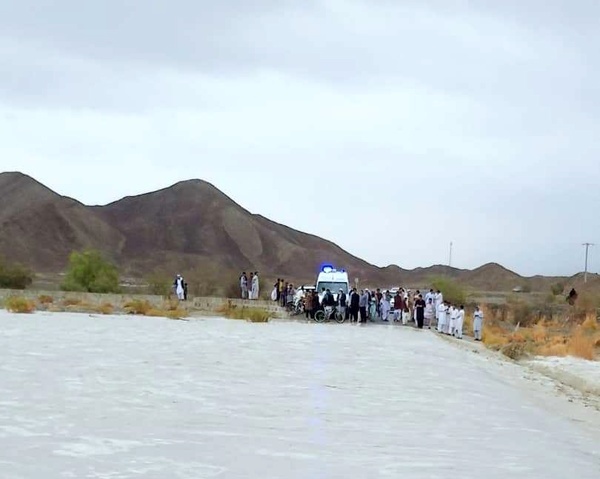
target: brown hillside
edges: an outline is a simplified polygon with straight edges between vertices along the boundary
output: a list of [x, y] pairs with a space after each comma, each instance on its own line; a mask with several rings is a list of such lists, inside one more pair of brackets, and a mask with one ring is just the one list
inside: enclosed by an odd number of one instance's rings
[[0, 194], [3, 200], [0, 206], [0, 254], [29, 266], [37, 272], [63, 272], [70, 252], [87, 248], [98, 249], [115, 262], [123, 274], [142, 279], [152, 272], [192, 274], [208, 279], [215, 278], [233, 280], [241, 270], [262, 272], [263, 278], [285, 277], [297, 283], [313, 282], [320, 264], [331, 263], [350, 272], [352, 280], [359, 278], [361, 285], [388, 287], [402, 285], [425, 288], [432, 278], [443, 276], [453, 278], [474, 289], [508, 291], [527, 282], [534, 290], [545, 291], [561, 278], [523, 278], [497, 264], [488, 264], [471, 271], [441, 265], [407, 270], [395, 265], [380, 268], [352, 255], [333, 243], [313, 235], [298, 231], [247, 211], [209, 183], [199, 180], [188, 180], [154, 192], [136, 196], [129, 196], [105, 206], [86, 206], [70, 198], [61, 196], [28, 176], [20, 173], [1, 173], [0, 178]]
[[123, 239], [119, 232], [105, 223], [86, 207], [77, 201], [59, 195], [28, 176], [20, 173], [0, 173], [0, 194], [3, 200], [0, 209], [0, 254], [13, 261], [21, 262], [37, 271], [60, 271], [64, 269], [71, 251], [90, 247], [103, 250], [114, 259], [118, 257], [121, 243]]

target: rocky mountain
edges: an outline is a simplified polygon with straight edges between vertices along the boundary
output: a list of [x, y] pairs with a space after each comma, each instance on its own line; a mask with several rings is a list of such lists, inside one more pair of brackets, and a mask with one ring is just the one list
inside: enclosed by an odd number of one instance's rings
[[[104, 206], [86, 206], [75, 200], [56, 193], [27, 175], [15, 172], [0, 173], [0, 255], [28, 266], [38, 273], [59, 273], [65, 269], [70, 252], [87, 248], [98, 249], [119, 266], [123, 275], [142, 279], [155, 270], [170, 274], [176, 271], [185, 274], [197, 273], [218, 281], [235, 278], [241, 270], [260, 271], [264, 277], [285, 277], [300, 283], [313, 281], [320, 264], [328, 262], [344, 267], [363, 284], [387, 286], [397, 285], [426, 286], [432, 277], [450, 277], [470, 287], [487, 290], [508, 290], [524, 284], [526, 279], [496, 264], [488, 264], [471, 271], [441, 265], [407, 270], [395, 265], [380, 268], [353, 255], [331, 242], [313, 235], [298, 231], [247, 211], [212, 185], [202, 180], [187, 180], [157, 191], [135, 196], [129, 196]], [[544, 289], [548, 283], [537, 278], [531, 284]]]

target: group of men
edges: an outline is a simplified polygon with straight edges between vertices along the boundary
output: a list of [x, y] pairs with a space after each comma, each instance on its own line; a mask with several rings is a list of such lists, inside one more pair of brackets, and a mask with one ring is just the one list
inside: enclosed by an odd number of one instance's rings
[[251, 272], [249, 278], [246, 273], [247, 272], [242, 272], [239, 278], [240, 292], [242, 299], [246, 299], [255, 300], [259, 299], [260, 287], [258, 272]]
[[[308, 292], [304, 298], [304, 302], [306, 317], [314, 318], [315, 312], [328, 307], [334, 308], [352, 322], [364, 322], [378, 319], [384, 322], [389, 322], [391, 317], [393, 322], [400, 322], [406, 326], [411, 319], [419, 329], [435, 327], [439, 333], [453, 336], [459, 339], [463, 339], [463, 329], [465, 318], [465, 310], [463, 305], [457, 305], [445, 300], [441, 291], [431, 289], [423, 296], [418, 289], [414, 294], [408, 289], [398, 288], [394, 295], [388, 291], [382, 292], [380, 288], [373, 292], [368, 289], [358, 291], [354, 287], [347, 295], [341, 288], [336, 296], [328, 289], [323, 291], [323, 297], [320, 302], [317, 291]], [[476, 307], [473, 316], [473, 327], [475, 341], [482, 341], [483, 319], [483, 313], [480, 308]]]

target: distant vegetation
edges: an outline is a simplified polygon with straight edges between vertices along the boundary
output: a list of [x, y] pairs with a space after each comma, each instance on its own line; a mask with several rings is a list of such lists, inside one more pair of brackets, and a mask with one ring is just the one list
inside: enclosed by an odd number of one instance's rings
[[17, 289], [24, 289], [32, 283], [33, 279], [33, 273], [21, 265], [7, 262], [5, 259], [0, 257], [0, 288]]
[[457, 305], [464, 305], [466, 302], [467, 294], [463, 287], [453, 280], [448, 278], [440, 277], [431, 280], [431, 284], [434, 290], [440, 290], [443, 294], [443, 299]]
[[117, 268], [109, 262], [103, 258], [99, 251], [93, 250], [88, 250], [81, 252], [74, 252], [70, 254], [68, 267], [65, 279], [61, 286], [63, 290], [68, 291], [102, 293], [116, 293], [120, 292], [119, 283], [119, 274]]

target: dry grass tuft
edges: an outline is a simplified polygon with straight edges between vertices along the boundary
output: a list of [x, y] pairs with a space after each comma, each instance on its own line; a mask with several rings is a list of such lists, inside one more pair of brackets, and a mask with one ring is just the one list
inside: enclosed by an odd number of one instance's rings
[[52, 304], [54, 300], [52, 296], [46, 295], [41, 295], [39, 296], [38, 297], [38, 301], [40, 304], [45, 305]]
[[547, 341], [548, 333], [547, 329], [542, 322], [538, 324], [534, 325], [532, 331], [532, 335], [533, 341], [537, 343], [543, 342]]
[[230, 301], [229, 301], [215, 310], [220, 314], [221, 314], [230, 319], [236, 319], [259, 323], [265, 323], [269, 321], [270, 317], [270, 313], [264, 308], [247, 307], [245, 306], [239, 307]]
[[188, 316], [188, 312], [183, 309], [160, 309], [152, 308], [146, 312], [145, 316], [156, 317], [164, 317], [172, 319], [180, 319], [184, 318]]
[[110, 303], [104, 303], [97, 307], [97, 311], [103, 314], [108, 315], [113, 313], [114, 311], [114, 306]]
[[585, 319], [581, 325], [584, 330], [594, 331], [598, 330], [598, 321], [595, 313], [587, 313]]
[[147, 315], [148, 312], [153, 309], [152, 305], [146, 300], [142, 300], [136, 299], [131, 301], [126, 302], [123, 306], [123, 308], [128, 314]]
[[76, 306], [81, 304], [82, 303], [81, 299], [71, 297], [67, 297], [62, 300], [62, 305], [66, 307], [67, 306]]
[[22, 297], [13, 296], [6, 299], [4, 305], [7, 311], [15, 313], [32, 313], [35, 309], [35, 302], [26, 298]]
[[568, 349], [566, 344], [562, 343], [560, 344], [547, 344], [538, 346], [535, 351], [537, 355], [546, 356], [558, 356], [563, 357], [568, 354]]
[[595, 341], [594, 336], [586, 335], [582, 327], [578, 327], [575, 332], [569, 340], [567, 347], [569, 355], [585, 359], [592, 360], [595, 358]]

